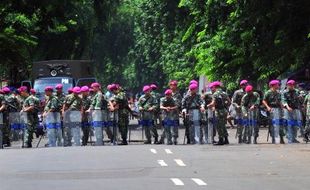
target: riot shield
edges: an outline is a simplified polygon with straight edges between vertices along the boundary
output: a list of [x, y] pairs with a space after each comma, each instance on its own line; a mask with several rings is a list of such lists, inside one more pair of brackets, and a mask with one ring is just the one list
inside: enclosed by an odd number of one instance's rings
[[92, 110], [91, 115], [92, 123], [93, 129], [94, 127], [96, 141], [95, 144], [96, 146], [100, 146], [103, 145], [103, 128], [105, 124], [105, 115], [103, 111], [101, 110]]
[[279, 132], [280, 134], [281, 118], [282, 120], [281, 115], [281, 110], [278, 108], [272, 108], [271, 113], [272, 120], [273, 132], [273, 137], [275, 141], [276, 144], [279, 144], [280, 142], [280, 136]]
[[60, 113], [58, 112], [50, 112], [45, 116], [44, 121], [45, 125], [47, 129], [48, 145], [50, 147], [55, 147], [57, 142], [58, 142], [58, 146], [60, 146], [62, 145], [61, 141], [62, 137], [61, 128], [61, 124]]
[[192, 123], [193, 124], [189, 129], [191, 142], [192, 144], [197, 143], [200, 141], [200, 110], [198, 109], [191, 109], [193, 110], [189, 110], [189, 119]]
[[80, 139], [81, 141], [81, 129], [82, 115], [80, 111], [78, 111], [70, 110], [69, 112], [68, 110], [69, 117], [66, 117], [70, 119], [70, 123], [71, 133], [73, 137], [75, 147], [76, 146], [80, 146], [81, 144]]
[[3, 147], [3, 135], [2, 131], [3, 125], [3, 113], [0, 113], [0, 149], [4, 148]]
[[21, 123], [20, 118], [20, 112], [10, 112], [9, 115], [9, 123], [12, 130], [19, 130], [20, 128]]
[[215, 123], [214, 114], [213, 110], [210, 108], [208, 108], [207, 112], [209, 113], [207, 114], [208, 116], [207, 120], [208, 124], [208, 142], [206, 143], [211, 144], [212, 144], [214, 140], [214, 127]]

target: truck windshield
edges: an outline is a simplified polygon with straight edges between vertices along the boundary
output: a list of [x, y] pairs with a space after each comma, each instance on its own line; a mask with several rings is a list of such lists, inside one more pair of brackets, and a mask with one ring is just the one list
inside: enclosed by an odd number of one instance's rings
[[63, 92], [66, 93], [70, 87], [73, 87], [73, 79], [71, 78], [62, 77], [58, 77], [56, 78], [46, 78], [36, 79], [34, 82], [34, 88], [37, 92], [38, 93], [44, 93], [45, 88], [46, 86], [50, 86], [54, 87], [58, 84], [63, 84]]

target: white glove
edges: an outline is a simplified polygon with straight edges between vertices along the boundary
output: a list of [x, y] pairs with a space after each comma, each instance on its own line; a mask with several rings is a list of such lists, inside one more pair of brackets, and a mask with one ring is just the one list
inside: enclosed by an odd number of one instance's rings
[[183, 108], [182, 113], [185, 113], [186, 115], [186, 109], [184, 109]]

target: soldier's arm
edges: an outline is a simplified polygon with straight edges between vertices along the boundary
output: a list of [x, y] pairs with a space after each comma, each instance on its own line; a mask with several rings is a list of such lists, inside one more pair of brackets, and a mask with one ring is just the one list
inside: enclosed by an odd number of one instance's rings
[[160, 109], [165, 110], [167, 110], [167, 106], [166, 108], [163, 103], [164, 103], [164, 99], [160, 99]]
[[232, 97], [232, 102], [233, 106], [238, 107], [240, 106], [236, 103], [237, 99], [238, 92], [236, 91], [235, 91]]
[[247, 100], [246, 102], [247, 95], [244, 95], [241, 100], [241, 108], [243, 115], [246, 115], [247, 113], [247, 105], [246, 104]]
[[3, 112], [6, 108], [6, 102], [4, 98], [1, 100], [0, 99], [1, 103], [0, 112]]
[[288, 107], [287, 98], [285, 92], [281, 94], [281, 102], [283, 106], [287, 108]]
[[260, 103], [260, 95], [257, 93], [255, 93], [256, 101], [255, 99], [254, 105], [257, 107], [259, 107]]
[[24, 111], [25, 112], [29, 112], [33, 110], [34, 110], [35, 104], [34, 100], [29, 100], [29, 106], [24, 108], [23, 112]]

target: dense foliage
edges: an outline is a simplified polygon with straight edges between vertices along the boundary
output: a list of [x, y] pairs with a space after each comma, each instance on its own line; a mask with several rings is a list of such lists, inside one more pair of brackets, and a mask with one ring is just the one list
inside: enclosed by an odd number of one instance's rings
[[38, 60], [59, 59], [89, 59], [94, 60], [98, 78], [105, 84], [112, 82], [118, 82], [129, 88], [137, 89], [146, 83], [154, 82], [161, 86], [166, 86], [168, 81], [172, 79], [177, 79], [183, 87], [192, 79], [205, 74], [209, 80], [223, 80], [229, 89], [236, 88], [236, 82], [242, 78], [247, 78], [255, 82], [264, 81], [276, 76], [290, 69], [297, 69], [304, 65], [309, 64], [310, 46], [309, 40], [310, 26], [310, 1], [306, 0], [263, 0], [259, 1], [239, 0], [91, 0], [40, 1], [11, 0], [1, 0], [0, 5], [0, 78], [8, 78], [15, 82], [30, 77], [31, 63]]

